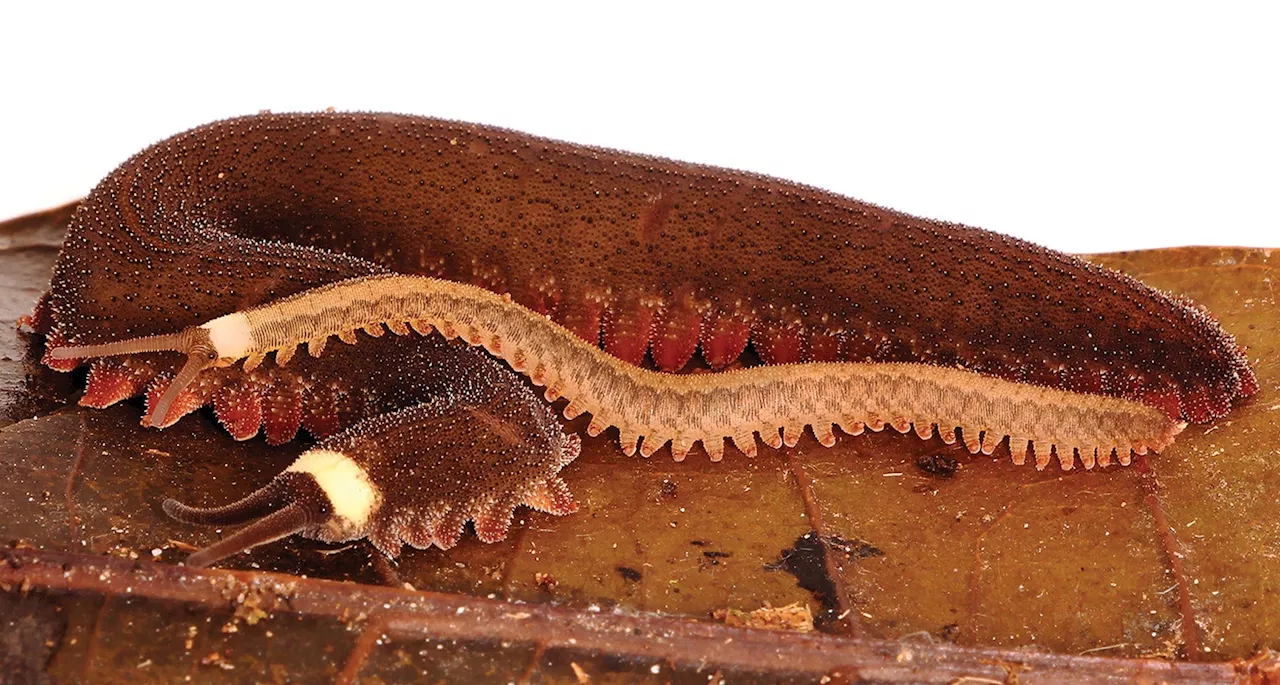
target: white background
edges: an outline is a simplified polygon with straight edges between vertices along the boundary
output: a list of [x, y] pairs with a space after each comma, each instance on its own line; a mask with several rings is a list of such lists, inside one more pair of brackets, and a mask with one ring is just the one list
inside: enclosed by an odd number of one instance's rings
[[895, 3], [873, 6], [696, 5], [645, 1], [623, 11], [611, 3], [545, 6], [451, 3], [441, 8], [350, 2], [339, 5], [214, 2], [136, 6], [102, 2], [90, 8], [13, 1], [0, 14], [0, 217], [36, 210], [80, 196], [126, 156], [163, 137], [209, 120], [256, 111], [336, 108], [402, 111], [499, 125], [552, 137], [751, 170], [800, 181], [913, 213], [991, 228], [1066, 250], [1088, 252], [1187, 244], [1280, 245], [1280, 21], [1267, 4], [1065, 4], [1056, 10], [1021, 4]]

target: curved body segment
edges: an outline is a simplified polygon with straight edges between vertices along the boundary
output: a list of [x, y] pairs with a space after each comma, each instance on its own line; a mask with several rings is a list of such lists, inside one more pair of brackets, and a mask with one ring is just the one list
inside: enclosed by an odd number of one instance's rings
[[627, 364], [507, 297], [470, 285], [421, 276], [383, 275], [341, 282], [223, 317], [202, 326], [219, 358], [229, 361], [292, 349], [305, 342], [395, 324], [434, 329], [483, 347], [546, 389], [547, 400], [567, 398], [566, 418], [591, 413], [593, 434], [616, 426], [625, 452], [649, 455], [669, 442], [674, 456], [681, 461], [695, 443], [701, 443], [714, 460], [722, 458], [724, 438], [732, 439], [739, 450], [754, 455], [756, 434], [773, 447], [794, 443], [808, 426], [823, 444], [834, 444], [833, 424], [856, 436], [868, 426], [879, 431], [886, 425], [931, 438], [935, 428], [952, 441], [958, 428], [973, 452], [990, 452], [1006, 438], [1018, 463], [1038, 444], [1041, 469], [1054, 451], [1065, 468], [1071, 468], [1074, 453], [1090, 468], [1099, 455], [1105, 465], [1116, 452], [1127, 464], [1129, 452], [1164, 448], [1185, 425], [1142, 403], [986, 378], [966, 370], [907, 363], [812, 363], [764, 366], [710, 374], [672, 375]]
[[[755, 434], [772, 447], [794, 443], [807, 425], [822, 444], [834, 444], [836, 426], [851, 434], [889, 426], [989, 453], [1007, 439], [1014, 459], [1088, 466], [1166, 446], [1186, 422], [1212, 421], [1257, 390], [1257, 381], [1236, 342], [1199, 308], [1121, 274], [1016, 239], [961, 225], [923, 219], [831, 193], [765, 176], [549, 140], [493, 127], [389, 114], [319, 113], [251, 116], [208, 124], [161, 142], [128, 160], [99, 185], [76, 212], [49, 292], [32, 319], [50, 337], [46, 364], [64, 370], [93, 359], [83, 405], [104, 406], [141, 394], [149, 398], [145, 423], [161, 427], [208, 403], [238, 440], [264, 431], [271, 442], [288, 442], [301, 428], [325, 437], [391, 410], [423, 404], [420, 394], [401, 395], [374, 358], [388, 332], [405, 346], [434, 330], [479, 345], [544, 387], [546, 399], [570, 398], [565, 415], [592, 414], [591, 435], [616, 426], [624, 450], [648, 454], [668, 443], [678, 459], [699, 443], [717, 460], [729, 441], [743, 452], [755, 453]], [[278, 516], [296, 529], [301, 513]]]

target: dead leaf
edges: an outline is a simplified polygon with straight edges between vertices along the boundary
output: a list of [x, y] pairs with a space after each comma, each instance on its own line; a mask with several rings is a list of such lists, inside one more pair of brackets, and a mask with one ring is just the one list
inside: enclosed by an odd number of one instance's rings
[[[790, 453], [764, 450], [759, 458], [675, 463], [664, 450], [648, 460], [624, 457], [608, 437], [585, 440], [582, 457], [563, 472], [582, 508], [563, 519], [521, 509], [509, 540], [486, 546], [470, 535], [454, 550], [407, 550], [394, 567], [374, 562], [365, 544], [336, 548], [294, 538], [233, 558], [229, 568], [352, 582], [332, 590], [347, 601], [381, 582], [407, 597], [459, 596], [555, 605], [526, 611], [525, 624], [547, 617], [594, 617], [605, 625], [635, 611], [682, 617], [691, 637], [708, 628], [699, 619], [722, 607], [821, 605], [791, 574], [769, 569], [799, 539], [814, 532], [825, 541], [814, 567], [832, 596], [815, 623], [836, 633], [888, 640], [921, 634], [954, 638], [965, 648], [1138, 656], [1153, 654], [1202, 660], [1246, 659], [1267, 648], [1280, 649], [1280, 307], [1276, 300], [1277, 263], [1269, 250], [1189, 248], [1095, 256], [1090, 258], [1204, 303], [1247, 348], [1261, 382], [1259, 394], [1215, 426], [1191, 426], [1166, 453], [1151, 458], [1148, 477], [1132, 466], [1063, 473], [1013, 466], [1006, 451], [989, 458], [904, 435], [843, 436], [832, 450], [806, 438]], [[448, 638], [369, 636], [354, 667], [346, 661], [365, 628], [363, 613], [330, 618], [297, 610], [288, 597], [243, 609], [234, 634], [218, 630], [235, 616], [236, 606], [192, 608], [145, 572], [179, 560], [185, 544], [205, 545], [219, 534], [174, 524], [158, 508], [165, 496], [195, 503], [229, 500], [256, 488], [289, 463], [302, 447], [269, 448], [260, 440], [236, 443], [200, 414], [162, 432], [139, 428], [136, 402], [98, 411], [73, 405], [79, 380], [36, 365], [40, 341], [0, 326], [0, 413], [12, 424], [0, 430], [0, 522], [3, 541], [26, 540], [37, 550], [10, 550], [9, 555], [68, 554], [60, 564], [124, 549], [144, 551], [132, 566], [106, 567], [102, 588], [58, 596], [68, 623], [48, 667], [61, 678], [124, 680], [114, 669], [146, 663], [145, 676], [164, 683], [191, 674], [287, 665], [290, 677], [329, 679], [339, 672], [509, 680], [533, 672], [573, 678], [586, 666], [595, 677], [630, 667], [643, 678], [672, 668], [662, 659], [622, 664], [568, 648], [542, 649], [538, 640], [501, 650], [458, 652]], [[32, 305], [56, 252], [38, 243], [0, 251], [0, 320], [13, 321]], [[1172, 573], [1166, 537], [1156, 527], [1150, 496], [1162, 506], [1185, 573]], [[1152, 661], [1169, 678], [1220, 673], [1206, 667]], [[1065, 656], [1038, 667], [1089, 668]], [[973, 677], [1004, 678], [1001, 669], [984, 666]], [[1201, 653], [1185, 654], [1190, 629]], [[113, 573], [131, 578], [127, 593]], [[956, 649], [942, 643], [909, 649]], [[66, 211], [40, 220], [65, 221]]]

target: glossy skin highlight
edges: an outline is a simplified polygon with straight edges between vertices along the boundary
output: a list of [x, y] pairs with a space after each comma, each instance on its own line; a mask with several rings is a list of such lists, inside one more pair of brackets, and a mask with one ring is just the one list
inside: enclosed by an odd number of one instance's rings
[[[1256, 381], [1235, 341], [1193, 304], [1164, 295], [1126, 276], [1003, 235], [924, 219], [769, 177], [552, 141], [501, 129], [396, 114], [256, 115], [203, 126], [144, 150], [106, 178], [77, 211], [47, 302], [34, 316], [55, 348], [170, 334], [330, 283], [385, 273], [419, 274], [479, 285], [538, 312], [628, 364], [649, 363], [668, 372], [703, 363], [716, 370], [738, 363], [749, 345], [766, 364], [805, 362], [915, 363], [1079, 393], [1108, 396], [1155, 407], [1172, 421], [1210, 421], [1256, 390]], [[316, 383], [312, 365], [335, 363], [296, 356], [283, 370], [236, 367], [200, 371], [176, 406], [187, 412], [209, 401], [238, 439], [265, 429], [273, 443], [288, 440], [311, 415], [318, 435], [333, 433], [370, 415], [365, 408], [332, 409], [358, 380], [336, 377], [328, 386]], [[85, 399], [98, 407], [143, 392], [162, 397], [174, 357], [145, 354], [95, 361]], [[341, 353], [348, 359], [369, 359], [363, 342]], [[50, 357], [49, 365], [69, 369], [76, 361]]]

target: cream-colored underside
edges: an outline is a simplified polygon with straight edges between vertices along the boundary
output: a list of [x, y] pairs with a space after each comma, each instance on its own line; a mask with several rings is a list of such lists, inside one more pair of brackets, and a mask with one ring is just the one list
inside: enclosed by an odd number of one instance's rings
[[331, 520], [328, 525], [336, 533], [341, 532], [354, 538], [365, 530], [381, 499], [380, 493], [371, 481], [366, 471], [351, 458], [339, 452], [321, 449], [313, 449], [302, 454], [285, 471], [308, 473], [313, 477], [329, 499], [332, 512]]
[[[1137, 402], [1010, 382], [958, 369], [916, 364], [820, 363], [768, 366], [714, 374], [674, 375], [650, 371], [622, 362], [544, 317], [502, 296], [472, 285], [418, 276], [391, 275], [361, 278], [326, 286], [244, 312], [251, 347], [242, 351], [253, 360], [272, 350], [286, 360], [303, 341], [315, 355], [332, 334], [354, 342], [356, 329], [380, 330], [384, 324], [400, 335], [408, 332], [407, 324], [425, 334], [431, 327], [485, 348], [545, 388], [548, 399], [570, 398], [564, 414], [571, 418], [587, 411], [594, 417], [587, 431], [594, 436], [610, 426], [617, 426], [624, 451], [649, 455], [669, 441], [678, 460], [700, 441], [714, 460], [721, 457], [726, 437], [747, 454], [756, 453], [755, 434], [772, 447], [794, 444], [807, 425], [823, 445], [834, 444], [834, 425], [853, 435], [887, 426], [927, 438], [937, 432], [950, 443], [959, 427], [970, 451], [989, 453], [1007, 436], [1014, 459], [1020, 463], [1034, 444], [1038, 468], [1049, 464], [1050, 447], [1055, 447], [1064, 468], [1071, 468], [1075, 451], [1086, 467], [1109, 462], [1113, 448], [1126, 464], [1131, 450], [1163, 449], [1184, 426], [1151, 407]], [[229, 351], [239, 339], [239, 321], [222, 325]]]

